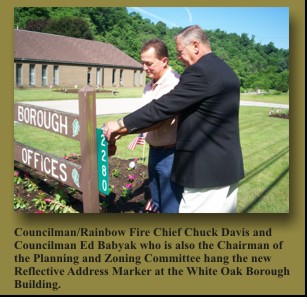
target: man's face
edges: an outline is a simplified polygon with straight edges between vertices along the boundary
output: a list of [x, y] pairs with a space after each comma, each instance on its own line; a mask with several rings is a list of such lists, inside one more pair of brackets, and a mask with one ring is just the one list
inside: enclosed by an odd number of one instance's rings
[[144, 71], [147, 73], [148, 77], [156, 81], [162, 76], [167, 66], [168, 58], [166, 57], [160, 59], [156, 57], [155, 48], [151, 48], [141, 53], [141, 59], [143, 66]]
[[193, 51], [192, 53], [193, 47], [193, 42], [189, 43], [190, 44], [185, 44], [181, 39], [177, 38], [176, 40], [176, 44], [177, 56], [179, 60], [183, 63], [185, 67], [191, 66], [193, 63]]

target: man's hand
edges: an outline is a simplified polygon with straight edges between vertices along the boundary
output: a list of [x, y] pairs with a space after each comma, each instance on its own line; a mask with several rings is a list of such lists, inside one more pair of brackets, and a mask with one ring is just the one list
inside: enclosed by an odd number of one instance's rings
[[121, 129], [121, 128], [117, 121], [110, 121], [106, 123], [100, 128], [102, 129], [105, 136], [107, 140], [109, 140], [111, 139], [112, 133], [116, 132]]

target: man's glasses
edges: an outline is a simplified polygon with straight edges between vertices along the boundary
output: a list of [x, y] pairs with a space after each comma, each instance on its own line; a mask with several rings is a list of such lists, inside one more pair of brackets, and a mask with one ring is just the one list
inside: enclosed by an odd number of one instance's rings
[[181, 56], [181, 55], [185, 48], [189, 46], [189, 45], [193, 43], [191, 41], [189, 44], [185, 45], [182, 49], [177, 51], [177, 55], [180, 56]]

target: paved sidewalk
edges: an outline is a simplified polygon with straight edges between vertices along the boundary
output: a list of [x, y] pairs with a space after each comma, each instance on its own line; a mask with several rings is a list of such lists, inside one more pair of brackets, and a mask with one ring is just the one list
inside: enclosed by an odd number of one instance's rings
[[[96, 99], [96, 115], [110, 114], [129, 113], [134, 111], [138, 109], [144, 105], [146, 99], [138, 98], [122, 98], [118, 99]], [[50, 100], [48, 101], [39, 101], [23, 102], [25, 103], [58, 110], [73, 113], [78, 114], [79, 112], [78, 100]], [[277, 108], [288, 109], [289, 105], [282, 104], [266, 103], [261, 102], [241, 101], [241, 106], [258, 106], [272, 108]]]
[[289, 109], [289, 105], [283, 104], [268, 103], [260, 102], [246, 101], [242, 101], [241, 100], [240, 105], [245, 106], [252, 106], [267, 107], [280, 108], [285, 109]]

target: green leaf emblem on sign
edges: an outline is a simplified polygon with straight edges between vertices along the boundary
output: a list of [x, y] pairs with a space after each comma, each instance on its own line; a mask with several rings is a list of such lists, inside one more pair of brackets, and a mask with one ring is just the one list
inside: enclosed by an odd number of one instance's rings
[[76, 119], [75, 119], [72, 124], [73, 132], [73, 137], [74, 137], [79, 134], [80, 128], [79, 121]]
[[72, 178], [75, 184], [80, 188], [79, 181], [79, 174], [77, 170], [75, 169], [73, 169], [72, 172]]

